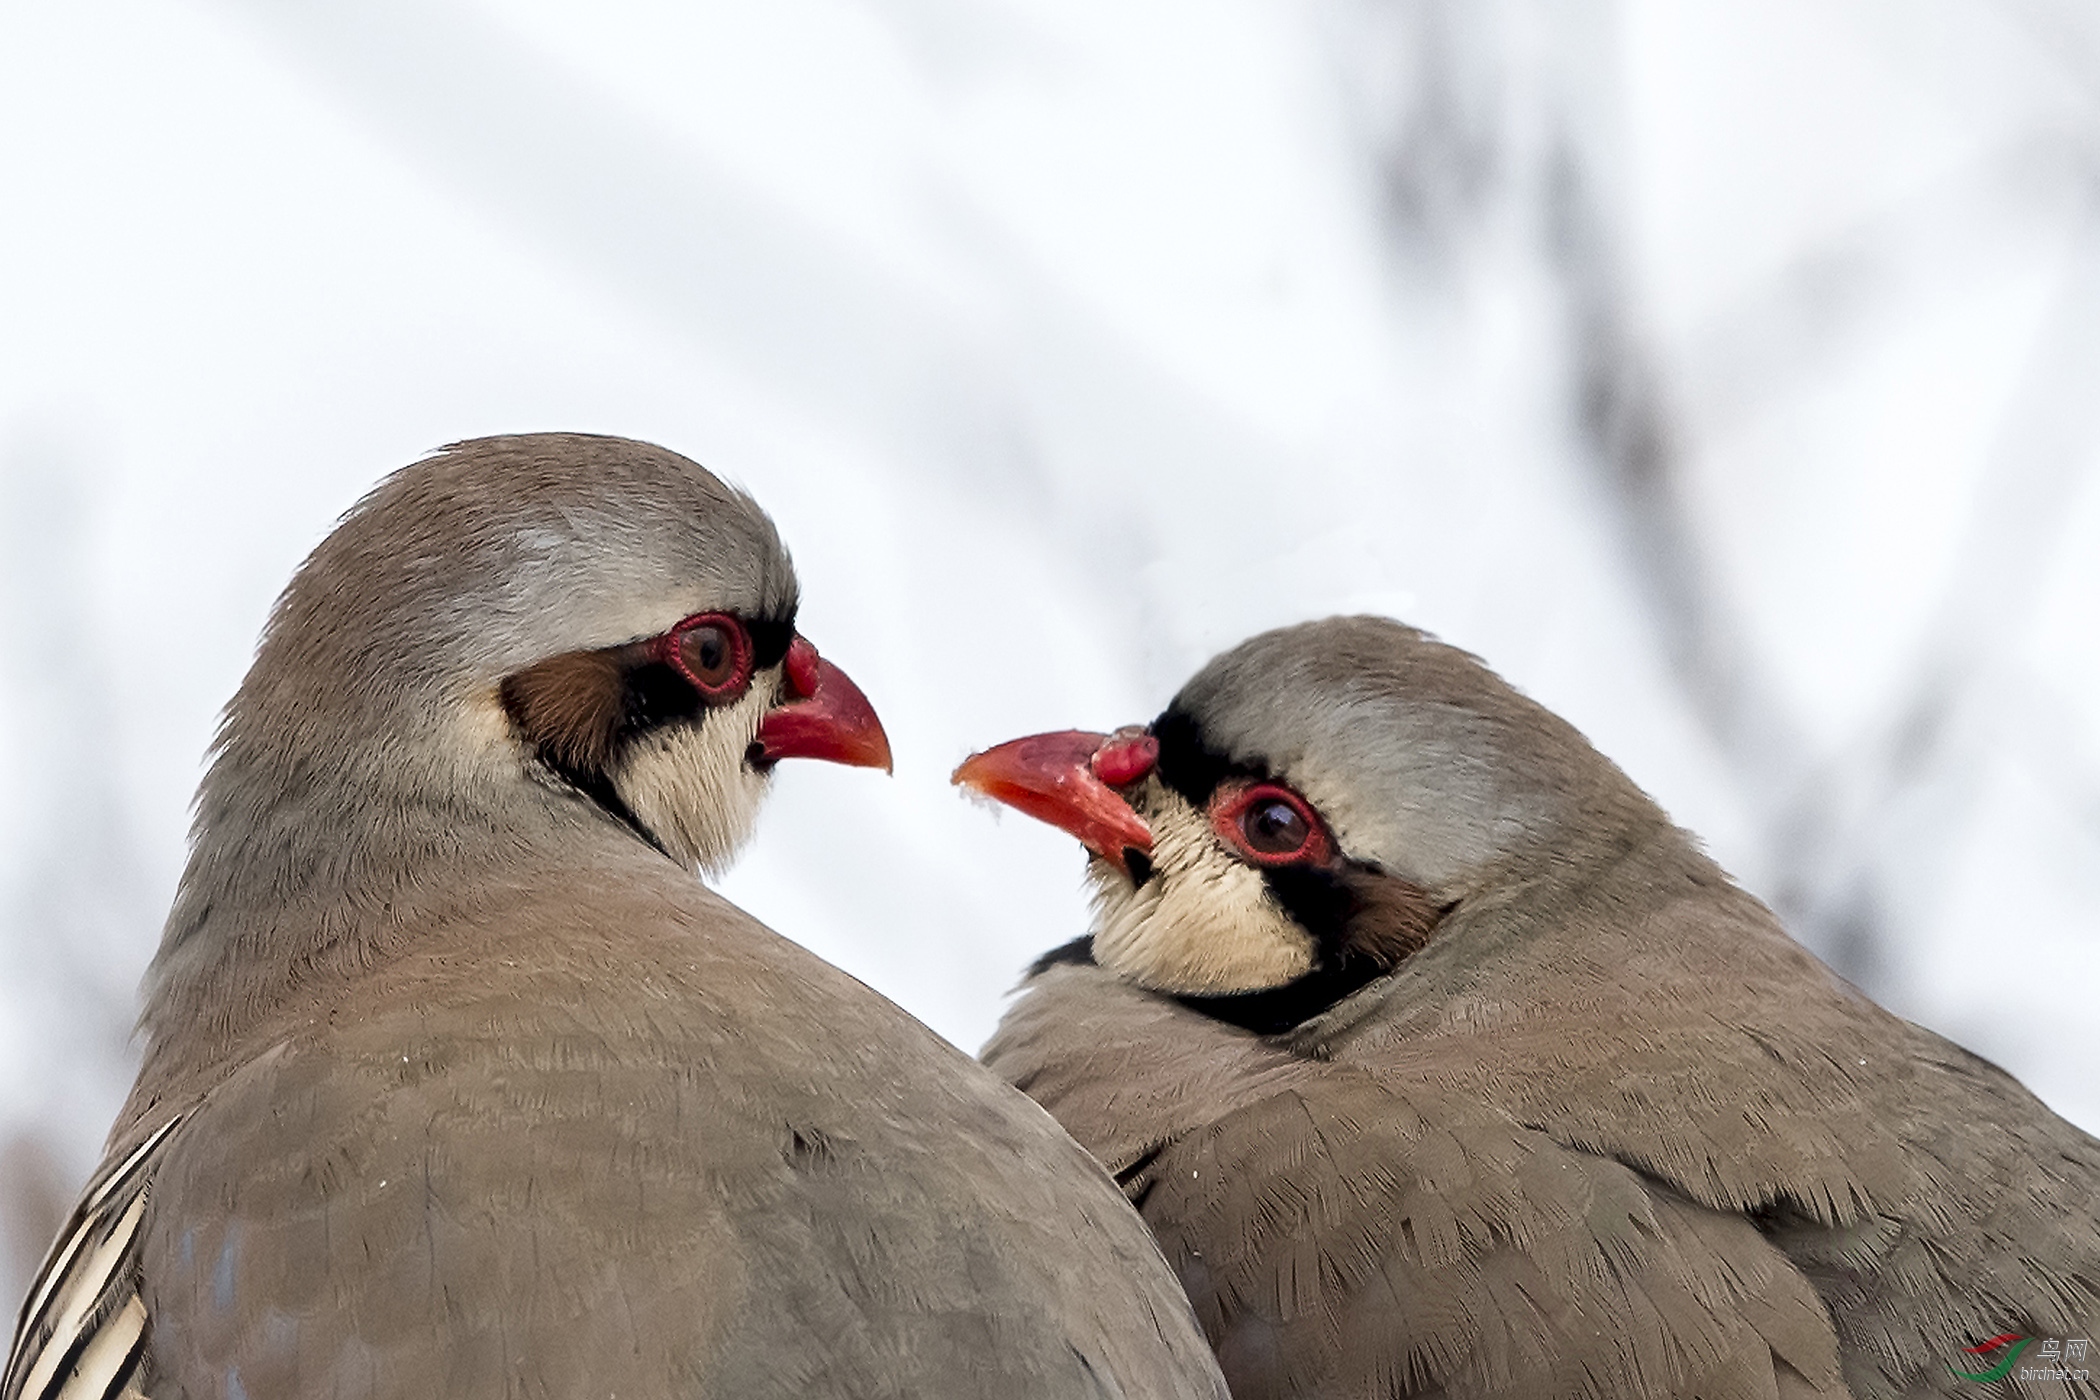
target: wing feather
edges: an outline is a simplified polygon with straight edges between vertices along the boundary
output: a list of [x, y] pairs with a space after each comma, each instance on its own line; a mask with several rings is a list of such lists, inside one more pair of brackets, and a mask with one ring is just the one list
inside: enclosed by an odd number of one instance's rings
[[97, 1175], [47, 1257], [22, 1311], [4, 1376], [0, 1376], [0, 1400], [109, 1400], [131, 1390], [144, 1347], [148, 1320], [137, 1277], [140, 1226], [144, 1218], [157, 1154], [183, 1118], [178, 1114]]

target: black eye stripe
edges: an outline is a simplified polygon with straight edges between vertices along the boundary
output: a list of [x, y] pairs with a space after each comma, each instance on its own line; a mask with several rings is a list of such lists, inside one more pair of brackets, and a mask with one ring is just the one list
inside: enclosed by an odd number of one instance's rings
[[[666, 849], [622, 800], [611, 779], [631, 745], [664, 726], [680, 722], [705, 723], [708, 704], [692, 684], [664, 656], [655, 639], [554, 656], [504, 678], [500, 689], [506, 713], [546, 767], [659, 851]], [[753, 670], [780, 665], [795, 635], [795, 616], [791, 609], [775, 617], [738, 619], [747, 633]]]
[[795, 616], [791, 613], [784, 617], [768, 619], [743, 619], [752, 647], [754, 668], [762, 670], [778, 664], [784, 659], [795, 634]]
[[672, 721], [694, 717], [705, 708], [689, 682], [667, 663], [651, 661], [633, 667], [626, 672], [619, 736], [621, 746], [635, 737]]
[[1264, 766], [1235, 763], [1206, 743], [1194, 718], [1172, 705], [1153, 723], [1152, 732], [1159, 745], [1157, 771], [1163, 784], [1200, 810], [1207, 808], [1219, 785], [1229, 778], [1244, 778], [1256, 781], [1269, 781], [1270, 775]]
[[[635, 739], [669, 722], [701, 718], [708, 706], [677, 668], [660, 660], [641, 658], [626, 666], [615, 743], [622, 750]], [[754, 671], [781, 663], [795, 634], [795, 615], [791, 612], [784, 616], [769, 618], [738, 618], [749, 639]], [[633, 655], [640, 644], [633, 648], [614, 649], [622, 655]]]

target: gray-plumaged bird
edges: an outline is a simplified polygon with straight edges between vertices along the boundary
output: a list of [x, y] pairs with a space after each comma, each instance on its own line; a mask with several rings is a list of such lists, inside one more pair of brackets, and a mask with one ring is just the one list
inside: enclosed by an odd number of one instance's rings
[[797, 582], [771, 524], [751, 501], [672, 452], [620, 439], [547, 435], [466, 442], [392, 476], [352, 510], [289, 584], [225, 720], [198, 801], [192, 853], [145, 993], [143, 1069], [80, 1207], [30, 1294], [0, 1394], [21, 1397], [615, 1397], [1222, 1396], [1224, 1387], [1180, 1292], [1143, 1226], [1098, 1167], [1039, 1109], [872, 991], [758, 925], [692, 877], [727, 860], [748, 831], [774, 761], [800, 756], [887, 767], [888, 741], [859, 690], [795, 633]]
[[2096, 1393], [2045, 1345], [2100, 1333], [2100, 1149], [1997, 1068], [1878, 1007], [1815, 960], [1581, 735], [1463, 653], [1385, 619], [1340, 618], [1264, 634], [1211, 661], [1148, 729], [1036, 736], [972, 757], [957, 780], [1066, 828], [1087, 843], [1097, 912], [1092, 935], [1043, 958], [986, 1053], [987, 1062], [1046, 1106], [1123, 1181], [1182, 1277], [1238, 1397], [1494, 1396], [1709, 1397], [1972, 1395], [2027, 1340], [2005, 1383], [2035, 1396]]

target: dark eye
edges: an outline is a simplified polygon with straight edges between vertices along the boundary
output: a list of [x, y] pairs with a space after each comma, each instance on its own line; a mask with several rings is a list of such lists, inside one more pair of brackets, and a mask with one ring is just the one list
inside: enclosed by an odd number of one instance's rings
[[750, 682], [751, 648], [747, 633], [735, 619], [719, 614], [690, 618], [673, 630], [670, 659], [677, 670], [712, 702], [737, 698]]
[[1263, 782], [1250, 784], [1229, 782], [1221, 786], [1211, 801], [1210, 816], [1215, 834], [1242, 857], [1258, 865], [1324, 865], [1336, 858], [1333, 843], [1319, 817], [1305, 799], [1281, 783]]
[[1254, 851], [1269, 855], [1290, 855], [1302, 849], [1311, 835], [1310, 828], [1304, 817], [1290, 804], [1280, 799], [1270, 799], [1253, 803], [1242, 816], [1240, 825], [1247, 843]]
[[733, 672], [735, 655], [726, 633], [720, 627], [705, 625], [688, 631], [681, 640], [681, 653], [686, 668], [695, 680], [704, 685], [718, 686], [727, 682]]

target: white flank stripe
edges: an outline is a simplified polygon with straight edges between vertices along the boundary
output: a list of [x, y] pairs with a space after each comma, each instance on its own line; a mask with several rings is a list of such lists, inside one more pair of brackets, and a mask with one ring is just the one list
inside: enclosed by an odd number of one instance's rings
[[73, 1257], [99, 1221], [99, 1207], [121, 1184], [125, 1183], [187, 1114], [178, 1114], [150, 1135], [93, 1189], [75, 1213], [77, 1223], [46, 1262], [31, 1297], [22, 1312], [22, 1333], [25, 1338], [36, 1327], [45, 1307], [63, 1279]]
[[146, 1308], [141, 1298], [134, 1293], [119, 1311], [105, 1321], [85, 1348], [75, 1369], [52, 1400], [110, 1400], [114, 1383], [134, 1356], [146, 1325]]
[[143, 1213], [145, 1198], [143, 1191], [134, 1198], [110, 1232], [84, 1264], [81, 1272], [65, 1280], [58, 1316], [24, 1384], [22, 1396], [41, 1396], [50, 1384], [59, 1363], [79, 1335], [83, 1320], [93, 1311], [108, 1281], [123, 1261]]

